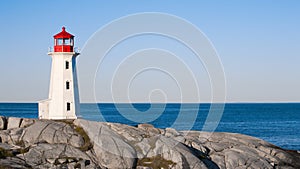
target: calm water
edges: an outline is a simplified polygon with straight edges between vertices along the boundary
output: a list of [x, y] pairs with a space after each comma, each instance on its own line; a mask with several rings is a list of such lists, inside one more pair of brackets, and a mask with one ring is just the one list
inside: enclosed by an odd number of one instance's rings
[[[289, 149], [300, 150], [300, 103], [264, 104], [246, 104], [226, 104], [223, 115], [216, 131], [225, 132], [232, 132], [245, 134], [261, 138], [274, 144]], [[155, 104], [152, 108], [150, 104], [135, 104], [133, 105], [135, 109], [142, 112], [136, 113], [131, 113], [134, 111], [130, 109], [131, 104], [117, 104], [118, 110], [114, 104], [81, 104], [81, 117], [85, 119], [97, 121], [105, 121], [123, 123], [131, 125], [136, 125], [140, 122], [148, 122], [159, 128], [173, 127], [179, 130], [185, 130], [191, 127], [194, 130], [202, 130], [210, 108], [211, 104], [167, 104], [166, 106], [162, 104]], [[35, 103], [0, 103], [0, 115], [5, 116], [10, 116], [32, 118], [38, 118], [38, 105]]]

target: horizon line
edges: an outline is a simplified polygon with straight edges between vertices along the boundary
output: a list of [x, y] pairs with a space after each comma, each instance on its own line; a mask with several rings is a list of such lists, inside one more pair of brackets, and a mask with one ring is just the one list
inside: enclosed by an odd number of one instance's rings
[[[269, 104], [283, 103], [281, 104], [288, 103], [300, 103], [300, 101], [264, 101], [266, 102], [260, 101], [228, 101], [226, 102], [80, 102], [80, 104], [224, 104], [222, 103], [227, 104], [266, 104], [271, 103]], [[17, 103], [15, 104], [20, 104], [25, 103], [23, 104], [37, 103], [38, 105], [38, 101], [15, 101], [17, 102], [9, 101], [3, 101], [5, 102], [0, 101], [0, 104], [4, 104], [6, 103], [10, 104]]]

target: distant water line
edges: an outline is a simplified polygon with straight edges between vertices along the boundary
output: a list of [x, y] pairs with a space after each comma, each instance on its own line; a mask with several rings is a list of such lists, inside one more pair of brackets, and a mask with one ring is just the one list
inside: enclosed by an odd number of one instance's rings
[[[227, 103], [221, 120], [216, 130], [219, 132], [229, 132], [245, 134], [260, 138], [287, 149], [300, 150], [300, 103]], [[116, 105], [112, 103], [93, 104], [85, 103], [81, 105], [81, 118], [89, 120], [113, 122], [126, 124], [134, 126], [139, 123], [126, 119], [122, 114], [122, 110], [128, 110], [130, 104], [118, 104], [119, 111], [117, 110]], [[0, 115], [5, 116], [29, 118], [38, 118], [38, 103], [0, 103]], [[174, 103], [168, 103], [163, 111], [158, 118], [150, 122], [152, 124], [156, 127], [161, 128], [171, 127], [178, 115], [178, 113], [184, 113], [188, 116], [194, 106], [191, 106]], [[191, 130], [202, 130], [206, 118], [211, 104], [200, 104], [196, 120]], [[143, 113], [152, 106], [148, 103], [139, 103], [132, 106]], [[190, 122], [188, 121], [182, 123], [175, 129], [179, 130], [184, 129], [186, 125]], [[145, 116], [149, 116], [149, 114], [145, 114]]]

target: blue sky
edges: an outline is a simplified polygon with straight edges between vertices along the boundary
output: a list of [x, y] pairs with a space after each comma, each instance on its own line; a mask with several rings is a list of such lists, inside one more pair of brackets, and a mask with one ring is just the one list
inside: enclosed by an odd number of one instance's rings
[[[295, 0], [282, 1], [275, 1], [267, 0], [263, 1], [255, 0], [241, 1], [237, 0], [225, 1], [142, 1], [138, 0], [128, 1], [74, 1], [68, 0], [60, 1], [56, 0], [40, 2], [31, 0], [23, 1], [12, 0], [0, 2], [0, 18], [2, 22], [0, 28], [0, 47], [1, 51], [0, 60], [0, 102], [33, 102], [47, 98], [50, 76], [51, 58], [46, 54], [49, 46], [53, 45], [52, 36], [60, 31], [62, 26], [66, 26], [68, 31], [75, 35], [76, 46], [83, 47], [91, 35], [106, 24], [120, 17], [141, 12], [160, 12], [175, 15], [189, 21], [200, 29], [210, 40], [216, 49], [223, 65], [226, 76], [227, 88], [227, 102], [300, 102], [300, 32], [300, 2]], [[90, 101], [81, 93], [83, 102]], [[103, 101], [109, 101], [104, 96]]]

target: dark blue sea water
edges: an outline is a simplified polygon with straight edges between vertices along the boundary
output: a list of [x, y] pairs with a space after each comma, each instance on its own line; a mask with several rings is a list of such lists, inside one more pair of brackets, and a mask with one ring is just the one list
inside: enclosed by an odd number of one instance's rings
[[[300, 150], [300, 103], [264, 103], [256, 104], [235, 103], [231, 104], [225, 104], [225, 108], [220, 121], [215, 131], [222, 132], [230, 132], [246, 134], [260, 138], [270, 142], [276, 145], [287, 149]], [[190, 128], [193, 130], [202, 130], [204, 125], [209, 123], [205, 123], [210, 110], [211, 104], [154, 104], [154, 106], [149, 104], [133, 104], [134, 109], [130, 109], [131, 104], [112, 104], [107, 103], [103, 104], [81, 104], [81, 118], [97, 121], [103, 121], [123, 123], [131, 125], [136, 125], [140, 122], [148, 122], [159, 128], [174, 127], [179, 130], [186, 130]], [[9, 116], [31, 118], [38, 118], [38, 104], [34, 103], [0, 103], [0, 115], [5, 116]], [[141, 111], [134, 114], [134, 110]]]

